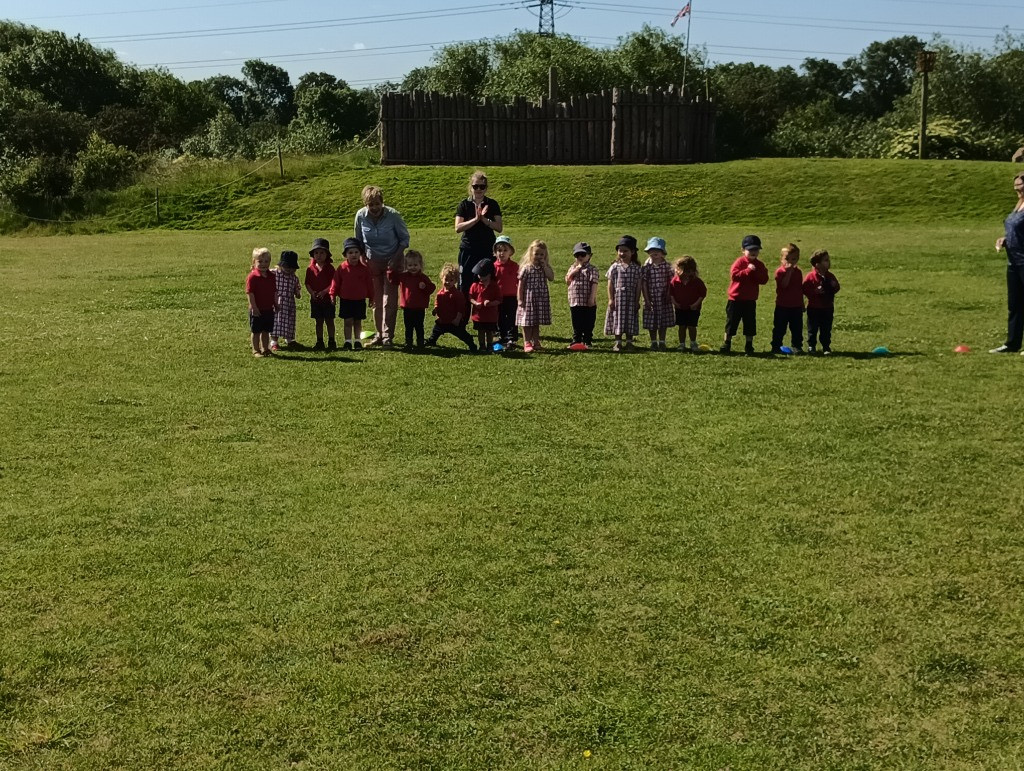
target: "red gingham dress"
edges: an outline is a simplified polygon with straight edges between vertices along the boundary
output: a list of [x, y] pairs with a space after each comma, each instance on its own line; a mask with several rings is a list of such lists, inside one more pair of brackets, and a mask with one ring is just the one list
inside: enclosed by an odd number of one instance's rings
[[296, 274], [288, 274], [278, 270], [271, 271], [275, 277], [277, 309], [275, 315], [272, 337], [281, 337], [289, 341], [295, 339], [296, 319], [296, 308], [295, 291], [299, 286], [299, 280]]
[[604, 331], [606, 335], [620, 335], [633, 336], [639, 332], [638, 315], [639, 305], [637, 297], [637, 291], [641, 277], [641, 267], [635, 263], [625, 264], [617, 260], [608, 270], [606, 276], [610, 285], [610, 291], [615, 303], [615, 310], [607, 309]]
[[669, 285], [674, 272], [667, 260], [656, 264], [649, 258], [642, 267], [641, 274], [647, 289], [647, 300], [644, 305], [642, 317], [643, 321], [643, 328], [647, 330], [655, 330], [666, 329], [675, 325], [675, 316], [669, 293]]
[[521, 268], [519, 274], [520, 287], [523, 295], [523, 301], [519, 304], [516, 315], [516, 322], [518, 326], [530, 326], [551, 325], [551, 311], [547, 278], [542, 268], [535, 265], [528, 265]]

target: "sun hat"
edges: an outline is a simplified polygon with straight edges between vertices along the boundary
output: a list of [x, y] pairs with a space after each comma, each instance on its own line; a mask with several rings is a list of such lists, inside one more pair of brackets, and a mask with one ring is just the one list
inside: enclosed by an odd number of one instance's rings
[[343, 246], [343, 253], [351, 248], [355, 248], [359, 250], [361, 254], [365, 255], [365, 247], [363, 241], [353, 237], [345, 239]]
[[762, 247], [761, 241], [759, 237], [755, 235], [748, 235], [743, 238], [741, 247], [743, 250], [756, 249], [760, 250]]
[[472, 268], [472, 273], [479, 277], [494, 276], [494, 267], [493, 262], [487, 259], [483, 259]]
[[328, 257], [332, 256], [330, 249], [330, 245], [328, 240], [323, 238], [315, 238], [309, 252], [310, 256], [312, 256], [313, 252], [318, 249], [324, 249], [327, 253]]
[[573, 255], [584, 254], [592, 254], [592, 249], [590, 245], [586, 242], [578, 242], [573, 248]]
[[663, 252], [667, 252], [666, 242], [663, 238], [657, 237], [651, 237], [647, 243], [644, 251], [649, 251], [653, 249], [659, 250]]
[[636, 251], [638, 243], [636, 238], [630, 235], [623, 235], [616, 244], [616, 248], [621, 246], [625, 246], [635, 251]]
[[298, 256], [296, 252], [289, 250], [282, 251], [278, 262], [278, 266], [297, 270], [299, 266], [298, 263]]
[[504, 235], [500, 235], [495, 239], [494, 246], [496, 246], [499, 244], [504, 244], [510, 247], [514, 253], [515, 249], [509, 237]]

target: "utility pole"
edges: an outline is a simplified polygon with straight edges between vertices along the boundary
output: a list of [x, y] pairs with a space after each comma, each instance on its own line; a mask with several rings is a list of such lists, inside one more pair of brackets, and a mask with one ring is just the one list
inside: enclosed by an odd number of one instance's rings
[[539, 24], [538, 27], [538, 34], [544, 36], [555, 36], [555, 0], [537, 0], [539, 1], [527, 7], [538, 9]]
[[937, 54], [933, 51], [920, 51], [917, 57], [917, 69], [922, 75], [921, 118], [919, 140], [919, 159], [924, 159], [926, 155], [927, 123], [928, 89], [929, 73], [934, 70]]

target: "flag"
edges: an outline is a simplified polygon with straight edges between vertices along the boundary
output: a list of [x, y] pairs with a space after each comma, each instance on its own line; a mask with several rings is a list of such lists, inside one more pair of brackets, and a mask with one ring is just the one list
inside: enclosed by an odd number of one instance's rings
[[675, 26], [678, 21], [689, 14], [691, 10], [691, 5], [689, 2], [680, 10], [672, 21], [670, 26]]

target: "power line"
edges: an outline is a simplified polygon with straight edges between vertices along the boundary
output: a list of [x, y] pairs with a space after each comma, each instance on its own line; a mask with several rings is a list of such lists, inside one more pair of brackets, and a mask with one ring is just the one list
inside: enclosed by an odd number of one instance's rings
[[143, 42], [211, 37], [331, 28], [341, 26], [354, 26], [411, 21], [420, 21], [457, 16], [470, 12], [477, 13], [493, 13], [519, 9], [518, 3], [508, 0], [491, 7], [465, 6], [441, 10], [419, 11], [390, 14], [378, 14], [369, 19], [365, 16], [260, 25], [215, 28], [101, 37], [90, 38], [91, 42], [108, 44], [138, 41]]
[[234, 2], [210, 4], [168, 7], [149, 9], [137, 9], [110, 11], [102, 11], [83, 13], [25, 17], [25, 21], [38, 20], [47, 20], [69, 18], [78, 18], [102, 16], [131, 15], [201, 9], [206, 10], [224, 7], [245, 6], [289, 2], [289, 0], [248, 0], [244, 2]]

